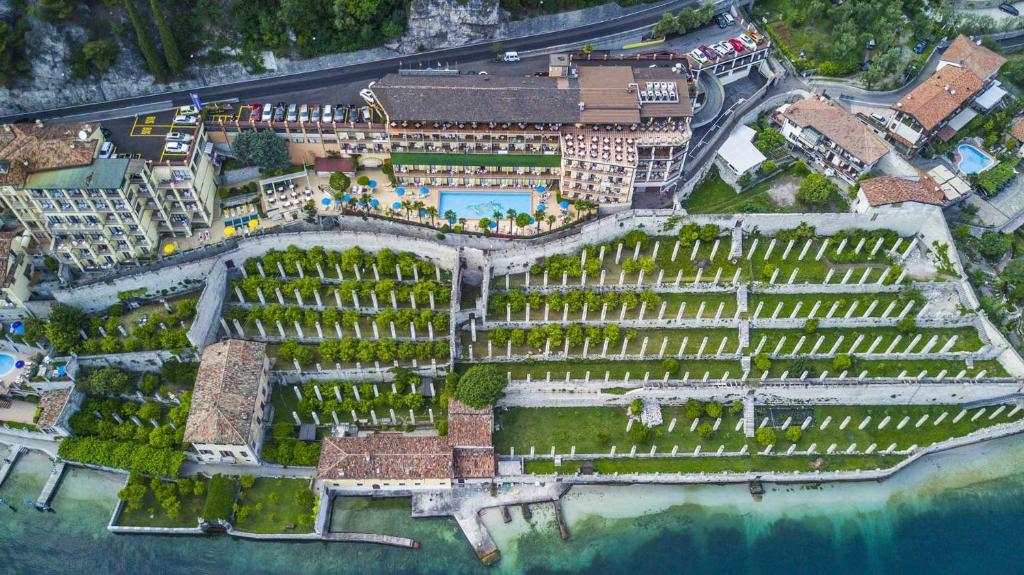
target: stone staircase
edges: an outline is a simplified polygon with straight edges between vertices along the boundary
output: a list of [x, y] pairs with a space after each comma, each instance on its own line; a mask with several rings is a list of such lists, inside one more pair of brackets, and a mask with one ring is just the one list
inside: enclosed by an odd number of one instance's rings
[[730, 260], [737, 260], [742, 256], [743, 250], [743, 234], [741, 225], [741, 221], [737, 221], [732, 231], [732, 241], [729, 256]]
[[743, 401], [744, 403], [744, 431], [746, 438], [754, 437], [756, 428], [755, 415], [755, 408], [754, 399], [751, 397], [745, 397]]

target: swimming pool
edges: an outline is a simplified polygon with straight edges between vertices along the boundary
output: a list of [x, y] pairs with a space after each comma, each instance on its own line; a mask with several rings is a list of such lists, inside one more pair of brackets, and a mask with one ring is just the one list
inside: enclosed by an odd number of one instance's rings
[[982, 172], [992, 166], [995, 162], [989, 155], [976, 147], [968, 144], [962, 144], [957, 147], [960, 157], [958, 165], [960, 171], [966, 174], [974, 174]]
[[15, 365], [15, 357], [9, 354], [5, 353], [0, 353], [0, 376], [6, 375], [14, 369]]
[[532, 214], [532, 199], [529, 193], [458, 192], [442, 191], [440, 195], [439, 213], [443, 214], [449, 210], [455, 211], [458, 218], [477, 219], [486, 217], [492, 218], [495, 211], [500, 212], [503, 218], [507, 217], [506, 213], [509, 209], [513, 209], [518, 213]]

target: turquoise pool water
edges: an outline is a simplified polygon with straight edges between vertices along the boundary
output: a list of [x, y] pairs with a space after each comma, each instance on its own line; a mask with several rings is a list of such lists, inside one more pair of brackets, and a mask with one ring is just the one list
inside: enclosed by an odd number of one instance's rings
[[982, 151], [974, 146], [967, 144], [962, 144], [957, 147], [960, 157], [958, 166], [961, 171], [966, 174], [973, 174], [981, 172], [990, 167], [994, 164], [994, 160]]
[[0, 353], [0, 375], [5, 375], [11, 371], [12, 371], [15, 365], [15, 359], [12, 355], [5, 353]]
[[509, 209], [513, 209], [518, 213], [532, 213], [532, 199], [530, 193], [501, 193], [479, 192], [448, 192], [442, 191], [440, 195], [439, 213], [443, 214], [449, 210], [455, 211], [458, 218], [477, 219], [485, 217], [492, 218], [495, 211], [501, 212], [503, 218], [507, 217], [506, 213]]

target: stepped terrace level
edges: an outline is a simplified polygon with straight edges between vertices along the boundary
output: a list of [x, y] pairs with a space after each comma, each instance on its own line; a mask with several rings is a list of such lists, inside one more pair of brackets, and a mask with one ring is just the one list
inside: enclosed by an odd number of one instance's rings
[[[439, 189], [442, 194], [489, 191], [526, 194], [557, 187], [564, 199], [612, 205], [629, 203], [634, 189], [667, 188], [678, 180], [690, 136], [689, 121], [693, 110], [686, 78], [669, 68], [636, 68], [626, 65], [571, 67], [556, 77], [453, 76], [386, 76], [371, 88], [380, 111], [385, 115], [398, 187]], [[531, 198], [531, 213], [536, 212], [545, 197]]]

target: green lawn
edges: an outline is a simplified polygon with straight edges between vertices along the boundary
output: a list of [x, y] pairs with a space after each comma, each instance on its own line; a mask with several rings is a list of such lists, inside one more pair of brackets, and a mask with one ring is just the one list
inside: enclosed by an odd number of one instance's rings
[[[805, 340], [798, 351], [800, 355], [809, 355], [819, 339], [823, 341], [816, 353], [826, 354], [843, 338], [836, 353], [847, 353], [859, 336], [864, 336], [855, 349], [853, 354], [865, 354], [879, 336], [883, 339], [876, 347], [873, 353], [884, 353], [893, 342], [900, 338], [893, 352], [905, 352], [919, 333], [921, 337], [909, 352], [920, 353], [931, 338], [937, 336], [937, 343], [932, 346], [930, 353], [938, 352], [954, 336], [958, 337], [949, 351], [955, 352], [970, 351], [978, 351], [982, 346], [982, 342], [976, 329], [972, 327], [952, 328], [917, 328], [910, 334], [901, 333], [896, 327], [884, 327], [876, 326], [869, 328], [838, 328], [820, 329], [810, 335], [801, 330], [759, 329], [750, 331], [751, 354], [760, 347], [761, 353], [773, 354], [780, 341], [784, 338], [780, 352], [784, 354], [792, 353], [801, 338]], [[762, 338], [765, 343], [761, 345]]]
[[[738, 331], [734, 329], [694, 329], [649, 329], [637, 330], [637, 336], [626, 342], [624, 330], [619, 341], [608, 345], [607, 354], [610, 358], [620, 356], [623, 352], [623, 343], [626, 355], [639, 355], [643, 349], [644, 356], [657, 357], [662, 345], [665, 340], [665, 356], [677, 355], [682, 347], [683, 354], [697, 354], [701, 349], [702, 342], [707, 338], [707, 342], [703, 349], [703, 355], [714, 355], [724, 340], [725, 344], [724, 353], [734, 353], [739, 345]], [[490, 332], [477, 330], [477, 342], [472, 342], [469, 332], [463, 332], [461, 340], [463, 344], [462, 357], [468, 358], [470, 345], [474, 346], [474, 358], [478, 359], [485, 358]], [[524, 355], [528, 353], [543, 355], [546, 344], [534, 348], [527, 344], [520, 346], [512, 346], [512, 355]], [[601, 342], [591, 341], [587, 353], [592, 357], [602, 354], [603, 340]], [[497, 358], [507, 354], [507, 345], [493, 346], [493, 352]], [[569, 355], [582, 356], [584, 344], [576, 346], [569, 345]], [[553, 355], [560, 355], [564, 349], [564, 340], [561, 345], [552, 345], [550, 350]], [[645, 350], [643, 343], [645, 337], [648, 341]]]
[[[792, 425], [800, 426], [808, 415], [813, 421], [796, 444], [798, 449], [804, 450], [814, 443], [818, 452], [824, 452], [832, 443], [836, 444], [838, 450], [845, 450], [852, 444], [857, 444], [858, 450], [864, 450], [874, 442], [877, 450], [885, 450], [892, 444], [896, 444], [896, 449], [908, 449], [912, 444], [922, 448], [947, 439], [961, 436], [996, 423], [1004, 423], [1024, 418], [1024, 410], [1019, 411], [1011, 419], [1008, 415], [1013, 407], [1009, 406], [994, 420], [987, 419], [998, 407], [990, 407], [975, 421], [970, 420], [979, 410], [973, 409], [957, 423], [952, 422], [962, 408], [955, 405], [933, 405], [815, 406], [807, 408], [796, 406], [791, 414], [785, 408], [775, 417], [777, 426], [781, 426], [786, 417], [792, 417]], [[784, 439], [780, 432], [776, 451], [788, 448], [792, 443]], [[757, 409], [756, 422], [759, 426], [769, 410], [765, 407]], [[948, 414], [937, 426], [935, 422], [943, 411]], [[925, 415], [930, 416], [919, 428], [915, 424]], [[857, 428], [870, 415], [870, 420], [863, 430]], [[896, 429], [905, 417], [910, 419], [902, 429]], [[839, 430], [842, 423], [849, 416], [850, 420], [845, 429]], [[828, 417], [832, 418], [825, 430], [821, 426]], [[891, 418], [883, 428], [878, 428], [887, 416]]]
[[[506, 456], [514, 446], [516, 454], [527, 455], [533, 445], [538, 455], [549, 454], [553, 444], [557, 454], [568, 454], [574, 444], [578, 454], [608, 453], [613, 445], [618, 453], [628, 453], [634, 442], [626, 431], [627, 420], [626, 407], [574, 408], [513, 408], [498, 410], [496, 416], [495, 450]], [[693, 420], [686, 417], [682, 406], [662, 406], [662, 415], [664, 423], [656, 428], [653, 440], [638, 445], [638, 452], [647, 452], [655, 445], [659, 452], [670, 452], [675, 445], [683, 452], [692, 452], [699, 444], [703, 451], [715, 451], [724, 444], [726, 451], [738, 451], [746, 442], [742, 429], [737, 432], [736, 428], [743, 412], [732, 414], [726, 409], [718, 430], [708, 439], [702, 439], [695, 430], [690, 431]], [[678, 422], [671, 433], [667, 428], [674, 417]], [[714, 419], [704, 415], [700, 422], [714, 423]], [[598, 437], [600, 432], [606, 433], [608, 437]]]
[[[960, 371], [966, 371], [968, 377], [973, 377], [985, 369], [987, 377], [1004, 377], [1008, 375], [1005, 369], [997, 360], [975, 360], [973, 368], [968, 367], [965, 360], [939, 360], [933, 359], [868, 361], [855, 356], [853, 366], [849, 371], [848, 376], [853, 377], [859, 376], [862, 371], [867, 371], [867, 377], [897, 377], [905, 371], [907, 377], [916, 377], [924, 370], [927, 377], [935, 377], [945, 369], [947, 379], [951, 379], [958, 375]], [[833, 368], [831, 360], [779, 359], [774, 359], [769, 370], [769, 377], [781, 377], [783, 373], [788, 371], [788, 378], [799, 378], [804, 371], [808, 371], [808, 378], [814, 378], [826, 371], [833, 377], [840, 374]], [[761, 373], [753, 369], [750, 375], [752, 379], [761, 377]]]
[[509, 167], [560, 167], [560, 155], [506, 154], [476, 154], [395, 152], [390, 155], [394, 166], [433, 165]]
[[242, 488], [236, 503], [236, 517], [234, 527], [241, 531], [257, 533], [312, 533], [315, 511], [315, 497], [310, 490], [309, 481], [304, 479], [285, 479], [257, 478], [251, 488]]
[[[815, 313], [815, 318], [824, 319], [834, 304], [839, 304], [833, 314], [833, 318], [842, 318], [856, 301], [857, 305], [851, 316], [855, 318], [863, 317], [873, 302], [878, 301], [868, 317], [881, 317], [891, 302], [896, 302], [889, 314], [890, 319], [897, 317], [909, 300], [900, 294], [892, 293], [852, 294], [832, 294], [824, 293], [802, 294], [773, 294], [753, 293], [748, 296], [748, 309], [747, 316], [752, 318], [759, 305], [763, 304], [757, 318], [771, 318], [780, 304], [778, 318], [790, 318], [795, 310], [797, 318], [807, 318], [817, 302], [821, 302]], [[918, 310], [922, 304], [918, 303], [914, 305]], [[800, 309], [795, 308], [799, 302]]]
[[[810, 456], [755, 456], [742, 457], [654, 458], [633, 459], [623, 458], [593, 460], [595, 471], [603, 474], [620, 473], [666, 473], [771, 472], [814, 471], [816, 464], [821, 471], [865, 470], [893, 467], [906, 457], [897, 455], [845, 456], [832, 455]], [[582, 464], [578, 461], [565, 461], [557, 468], [551, 460], [525, 461], [525, 472], [531, 474], [550, 474], [573, 475]]]
[[[659, 293], [655, 294], [659, 302], [664, 302], [666, 307], [663, 319], [674, 320], [682, 307], [681, 319], [695, 319], [699, 310], [702, 318], [713, 318], [721, 305], [722, 310], [721, 318], [729, 318], [735, 316], [737, 304], [735, 292], [712, 292], [696, 294], [676, 293]], [[492, 305], [488, 316], [489, 320], [506, 321], [510, 316], [512, 321], [523, 321], [527, 318], [525, 309], [509, 314], [507, 308]], [[605, 317], [608, 322], [618, 321], [620, 317], [627, 320], [639, 319], [640, 305], [622, 314], [621, 307], [609, 307]], [[661, 303], [647, 306], [643, 319], [657, 319]], [[543, 303], [539, 309], [531, 306], [530, 319], [536, 321], [544, 319], [544, 308]], [[566, 315], [567, 321], [578, 321], [583, 319], [582, 308], [575, 310], [570, 309]], [[598, 321], [601, 317], [601, 307], [591, 308], [587, 312], [587, 321]], [[563, 309], [559, 309], [549, 309], [548, 319], [552, 321], [562, 321]], [[705, 306], [701, 312], [701, 303]]]
[[[631, 379], [639, 379], [649, 370], [651, 380], [660, 379], [666, 374], [661, 360], [629, 360], [625, 361], [601, 360], [581, 360], [575, 359], [570, 362], [560, 361], [537, 361], [495, 364], [501, 372], [511, 372], [513, 379], [525, 379], [529, 373], [533, 380], [543, 380], [550, 371], [552, 381], [564, 380], [568, 372], [572, 379], [584, 379], [586, 371], [590, 371], [592, 380], [602, 380], [607, 372], [610, 382], [621, 381], [628, 372]], [[707, 371], [710, 378], [720, 378], [727, 372], [733, 377], [739, 377], [742, 373], [739, 362], [723, 360], [679, 360], [679, 368], [669, 377], [680, 378], [688, 371], [692, 380], [701, 379]]]

